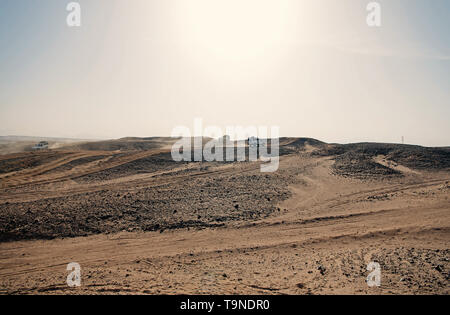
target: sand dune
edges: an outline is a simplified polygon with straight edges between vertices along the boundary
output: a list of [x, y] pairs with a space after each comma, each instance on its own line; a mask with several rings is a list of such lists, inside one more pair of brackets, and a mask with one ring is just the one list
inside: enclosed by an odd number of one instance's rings
[[[280, 138], [280, 169], [274, 173], [260, 173], [259, 162], [174, 162], [170, 155], [171, 138], [126, 138], [117, 140], [70, 145], [56, 150], [0, 155], [0, 293], [91, 294], [119, 293], [124, 294], [312, 294], [345, 293], [385, 294], [396, 293], [448, 294], [450, 223], [450, 149], [386, 144], [329, 144], [310, 138]], [[82, 287], [70, 289], [65, 282], [67, 276], [66, 265], [77, 261], [82, 267]], [[368, 274], [366, 267], [370, 261], [380, 262], [382, 271], [381, 287], [369, 288], [365, 281]]]

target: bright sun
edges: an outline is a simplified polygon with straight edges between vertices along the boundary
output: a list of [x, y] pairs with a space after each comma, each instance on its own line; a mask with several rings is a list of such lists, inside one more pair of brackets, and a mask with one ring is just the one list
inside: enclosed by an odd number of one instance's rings
[[219, 59], [231, 61], [254, 61], [259, 58], [264, 58], [274, 50], [278, 50], [293, 40], [296, 33], [296, 10], [298, 1], [284, 0], [192, 0], [179, 2], [177, 16], [177, 32], [180, 36], [183, 43], [196, 46]]

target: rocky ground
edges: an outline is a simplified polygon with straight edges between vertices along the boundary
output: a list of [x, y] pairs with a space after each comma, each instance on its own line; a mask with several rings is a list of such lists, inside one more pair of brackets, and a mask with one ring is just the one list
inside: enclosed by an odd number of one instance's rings
[[[378, 144], [331, 145], [309, 138], [281, 138], [281, 162], [277, 173], [260, 173], [260, 162], [173, 162], [165, 139], [160, 138], [130, 139], [50, 151], [18, 153], [0, 156], [0, 293], [138, 293], [264, 294], [391, 293], [448, 294], [450, 223], [450, 149]], [[75, 290], [65, 285], [67, 264], [73, 260], [83, 267], [83, 285]], [[382, 286], [377, 288], [369, 288], [365, 281], [368, 274], [367, 263], [377, 261], [382, 269]]]

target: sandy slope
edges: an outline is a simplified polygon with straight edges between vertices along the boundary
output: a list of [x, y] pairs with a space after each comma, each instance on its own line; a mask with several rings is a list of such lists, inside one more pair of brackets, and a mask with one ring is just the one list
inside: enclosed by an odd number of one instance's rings
[[[110, 201], [110, 208], [131, 197], [132, 202], [123, 204], [125, 208], [141, 201], [133, 216], [116, 218], [114, 210], [95, 227], [104, 234], [91, 233], [92, 226], [69, 230], [75, 236], [86, 232], [87, 237], [0, 242], [0, 289], [2, 293], [81, 294], [89, 293], [160, 294], [200, 293], [205, 294], [298, 294], [357, 293], [381, 294], [394, 293], [449, 293], [450, 189], [448, 171], [412, 171], [397, 163], [394, 168], [404, 176], [363, 180], [335, 175], [332, 157], [311, 155], [315, 148], [308, 147], [303, 152], [283, 156], [278, 174], [262, 175], [256, 163], [173, 165], [140, 173], [128, 167], [158, 152], [152, 150], [117, 156], [104, 152], [77, 152], [34, 168], [18, 171], [17, 176], [3, 177], [0, 198], [2, 220], [12, 226], [18, 219], [40, 213], [45, 215], [27, 223], [37, 239], [49, 235], [38, 227], [60, 213], [47, 212], [52, 206], [42, 202], [69, 204], [71, 208], [63, 211], [73, 216], [70, 222], [76, 222], [86, 207]], [[74, 289], [66, 285], [66, 265], [71, 262], [80, 263], [82, 270], [82, 286]], [[368, 274], [366, 267], [370, 261], [380, 262], [382, 271], [381, 287], [369, 288], [365, 281]], [[102, 154], [101, 158], [68, 168], [53, 169], [82, 157]], [[156, 232], [142, 227], [158, 221]], [[15, 237], [27, 235], [16, 229], [8, 232]], [[133, 232], [114, 229], [121, 224]], [[115, 166], [113, 173], [105, 170]], [[147, 205], [157, 201], [155, 208]], [[142, 219], [136, 222], [136, 214]], [[79, 177], [91, 175], [84, 180]], [[178, 212], [172, 211], [174, 204]]]

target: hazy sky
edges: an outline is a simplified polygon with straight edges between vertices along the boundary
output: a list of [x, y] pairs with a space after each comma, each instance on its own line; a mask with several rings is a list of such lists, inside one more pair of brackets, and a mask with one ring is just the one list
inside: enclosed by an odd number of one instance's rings
[[204, 125], [279, 126], [281, 136], [307, 136], [330, 142], [355, 142], [359, 141], [400, 142], [403, 135], [407, 143], [427, 145], [450, 145], [450, 0], [400, 0], [378, 1], [382, 7], [381, 27], [367, 27], [366, 0], [80, 0], [82, 27], [70, 29], [66, 23], [68, 0], [0, 0], [0, 135], [25, 135], [94, 138], [169, 135], [174, 127], [181, 125], [193, 128], [194, 117], [203, 118]]

